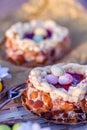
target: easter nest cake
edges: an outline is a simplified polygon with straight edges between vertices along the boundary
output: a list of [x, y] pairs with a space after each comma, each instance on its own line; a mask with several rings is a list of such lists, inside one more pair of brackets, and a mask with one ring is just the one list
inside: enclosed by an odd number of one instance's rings
[[34, 66], [42, 64], [50, 64], [62, 57], [69, 48], [70, 46], [70, 40], [69, 33], [68, 29], [57, 24], [53, 21], [50, 20], [46, 21], [41, 21], [31, 20], [33, 21], [23, 23], [19, 22], [12, 26], [6, 31], [5, 36], [5, 47], [7, 55], [8, 58], [12, 61], [17, 64], [24, 64], [28, 66]]
[[34, 113], [35, 113], [40, 116], [50, 120], [53, 120], [59, 122], [71, 123], [75, 123], [79, 122], [86, 121], [87, 117], [87, 66], [85, 65], [81, 65], [73, 63], [69, 63], [65, 64], [66, 63], [59, 63], [61, 64], [56, 64], [51, 66], [39, 67], [32, 69], [29, 75], [29, 78], [27, 82], [27, 88], [23, 95], [23, 99], [24, 99], [23, 105], [24, 105]]

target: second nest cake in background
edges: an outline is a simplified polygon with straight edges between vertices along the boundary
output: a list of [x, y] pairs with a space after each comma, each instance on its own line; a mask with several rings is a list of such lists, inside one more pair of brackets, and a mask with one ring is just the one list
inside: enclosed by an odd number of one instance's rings
[[24, 23], [19, 22], [12, 26], [6, 31], [5, 36], [6, 38], [5, 43], [5, 47], [7, 55], [7, 57], [15, 63], [19, 65], [22, 64], [24, 64], [30, 67], [30, 66], [34, 66], [46, 64], [51, 64], [55, 61], [61, 58], [69, 48], [70, 46], [70, 40], [69, 33], [68, 29], [57, 24], [53, 21], [40, 21], [32, 20], [32, 21]]

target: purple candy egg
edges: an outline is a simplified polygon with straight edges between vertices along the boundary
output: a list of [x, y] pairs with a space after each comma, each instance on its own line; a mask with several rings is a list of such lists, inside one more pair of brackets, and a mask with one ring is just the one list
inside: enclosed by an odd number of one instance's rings
[[57, 84], [58, 80], [59, 79], [55, 76], [51, 74], [47, 75], [45, 77], [48, 83], [53, 84]]
[[34, 33], [32, 32], [30, 33], [25, 33], [23, 37], [23, 39], [27, 38], [28, 39], [33, 39]]
[[44, 38], [44, 39], [51, 38], [52, 34], [52, 31], [47, 29], [46, 32], [47, 30], [47, 34]]

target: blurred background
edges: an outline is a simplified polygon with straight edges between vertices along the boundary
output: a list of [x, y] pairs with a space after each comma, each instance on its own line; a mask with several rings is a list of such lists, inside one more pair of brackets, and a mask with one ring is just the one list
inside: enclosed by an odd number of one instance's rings
[[[35, 9], [37, 5], [37, 7], [40, 6], [41, 1], [43, 4], [44, 2], [48, 3], [48, 0], [40, 0], [40, 2], [37, 0], [0, 0], [0, 10], [1, 8], [0, 15], [0, 19], [4, 17], [10, 13], [14, 11], [23, 5], [24, 3], [29, 2], [29, 3], [31, 6], [35, 6]], [[78, 2], [86, 9], [87, 7], [87, 0], [75, 0]], [[71, 0], [66, 0], [69, 1]], [[51, 1], [53, 0], [49, 0]]]
[[22, 5], [24, 3], [29, 1], [27, 0], [0, 0], [0, 10], [1, 8], [0, 14], [0, 18], [6, 17], [5, 16], [13, 11], [14, 11]]
[[32, 19], [38, 19], [43, 20], [52, 19], [59, 23], [59, 24], [67, 27], [70, 31], [71, 38], [73, 45], [72, 43], [72, 48], [76, 45], [87, 41], [87, 5], [87, 0], [0, 0], [0, 10], [1, 8], [0, 15], [0, 40], [1, 42], [4, 37], [4, 34], [5, 32], [9, 27], [17, 22], [22, 21], [28, 21]]

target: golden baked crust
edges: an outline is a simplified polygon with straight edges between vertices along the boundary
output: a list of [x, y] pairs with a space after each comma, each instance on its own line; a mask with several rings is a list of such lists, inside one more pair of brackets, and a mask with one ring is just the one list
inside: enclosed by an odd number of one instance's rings
[[[87, 101], [84, 99], [79, 102], [75, 103], [71, 103], [67, 101], [64, 101], [62, 98], [58, 99], [56, 99], [53, 103], [49, 93], [44, 92], [36, 89], [29, 81], [28, 83], [28, 87], [26, 91], [22, 96], [24, 100], [23, 101], [23, 105], [27, 107], [27, 109], [29, 109], [36, 114], [42, 117], [47, 119], [52, 120], [59, 122], [70, 123], [75, 123], [83, 121], [86, 121], [87, 117], [86, 115], [87, 111]], [[30, 90], [30, 94], [28, 93]], [[32, 93], [31, 91], [32, 88]]]

